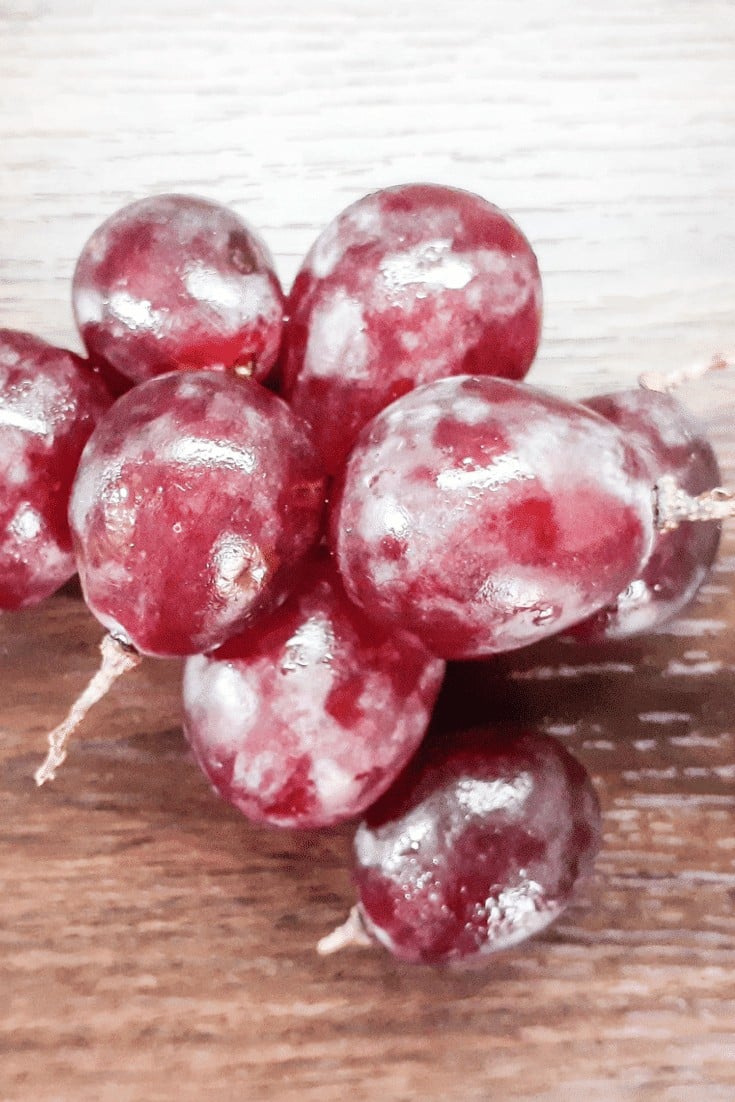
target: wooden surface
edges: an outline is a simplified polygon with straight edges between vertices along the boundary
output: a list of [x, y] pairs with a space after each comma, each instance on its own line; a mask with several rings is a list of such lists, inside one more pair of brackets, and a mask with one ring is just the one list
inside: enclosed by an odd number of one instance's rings
[[[99, 630], [72, 589], [36, 611], [0, 618], [1, 693], [0, 714], [0, 1098], [5, 1102], [156, 1102], [160, 1100], [338, 1100], [639, 1099], [645, 1102], [729, 1102], [735, 1095], [735, 642], [735, 525], [709, 584], [690, 613], [665, 633], [589, 652], [549, 645], [471, 678], [479, 709], [536, 723], [560, 737], [593, 771], [605, 814], [605, 842], [596, 877], [564, 920], [530, 945], [504, 954], [483, 973], [460, 975], [401, 966], [376, 949], [319, 960], [313, 946], [350, 906], [349, 829], [309, 836], [256, 830], [214, 799], [189, 760], [180, 735], [177, 664], [149, 661], [117, 687], [90, 719], [57, 782], [37, 792], [31, 779], [51, 727], [94, 668]], [[268, 237], [286, 283], [318, 229], [347, 202], [376, 186], [420, 178], [480, 191], [513, 213], [537, 248], [545, 282], [546, 336], [533, 380], [577, 395], [631, 381], [641, 368], [666, 369], [735, 344], [735, 7], [728, 0], [502, 4], [334, 0], [124, 5], [0, 0], [0, 323], [75, 345], [68, 299], [74, 257], [94, 225], [124, 202], [152, 191], [183, 189], [230, 201]], [[687, 390], [686, 398], [707, 418], [728, 476], [735, 482], [735, 379], [722, 375]]]

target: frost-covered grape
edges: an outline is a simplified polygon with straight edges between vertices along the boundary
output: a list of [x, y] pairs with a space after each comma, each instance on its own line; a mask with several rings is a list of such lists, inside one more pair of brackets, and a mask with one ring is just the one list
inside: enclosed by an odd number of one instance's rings
[[56, 590], [76, 572], [67, 515], [71, 487], [81, 452], [96, 422], [112, 402], [109, 394], [84, 361], [69, 351], [57, 348], [28, 333], [0, 328], [0, 608], [10, 610], [37, 604]]
[[526, 238], [506, 214], [479, 196], [454, 188], [423, 183], [389, 188], [369, 195], [347, 208], [321, 234], [306, 257], [288, 299], [283, 364], [283, 389], [294, 408], [313, 424], [319, 448], [331, 472], [337, 470], [362, 426], [391, 401], [419, 385], [441, 377], [463, 373], [491, 374], [519, 380], [526, 374], [536, 352], [541, 327], [541, 283], [536, 259]]
[[423, 737], [444, 672], [444, 663], [430, 656], [419, 642], [404, 632], [376, 628], [347, 600], [331, 562], [322, 558], [305, 569], [296, 588], [286, 603], [212, 654], [188, 658], [184, 675], [185, 733], [200, 764], [217, 792], [251, 819], [281, 826], [319, 828], [360, 814], [388, 787], [415, 751]]
[[89, 607], [115, 638], [143, 653], [163, 656], [202, 653], [221, 644], [281, 590], [295, 565], [317, 539], [324, 502], [324, 485], [307, 426], [278, 398], [254, 382], [218, 372], [174, 372], [137, 386], [120, 398], [98, 426], [85, 449], [71, 496], [70, 517], [83, 591]]
[[[673, 530], [657, 532], [649, 555], [637, 575], [618, 596], [614, 602], [574, 629], [574, 635], [587, 641], [622, 637], [655, 629], [678, 614], [691, 602], [707, 575], [717, 553], [721, 527], [719, 522], [683, 522]], [[620, 428], [648, 465], [652, 485], [665, 476], [672, 476], [680, 488], [695, 496], [720, 485], [720, 472], [714, 452], [702, 428], [675, 397], [669, 394], [638, 388], [591, 398], [583, 403]]]
[[109, 363], [118, 373], [136, 383], [175, 369], [233, 369], [263, 381], [274, 364], [279, 351], [283, 320], [283, 296], [267, 247], [246, 222], [224, 205], [196, 197], [173, 194], [153, 196], [133, 203], [116, 212], [95, 231], [82, 250], [74, 273], [72, 299], [76, 322], [91, 357]]
[[354, 838], [359, 917], [367, 933], [402, 960], [427, 963], [469, 963], [523, 941], [548, 926], [567, 905], [579, 880], [589, 872], [600, 843], [599, 806], [588, 774], [555, 739], [530, 732], [512, 736], [507, 731], [477, 728], [427, 743], [391, 789], [367, 813]]
[[558, 632], [611, 602], [638, 573], [652, 546], [655, 516], [652, 487], [646, 466], [616, 427], [592, 411], [522, 384], [490, 378], [461, 376], [431, 383], [394, 402], [365, 428], [348, 461], [333, 504], [329, 534], [348, 595], [374, 619], [412, 631], [442, 658], [468, 658], [513, 649]]

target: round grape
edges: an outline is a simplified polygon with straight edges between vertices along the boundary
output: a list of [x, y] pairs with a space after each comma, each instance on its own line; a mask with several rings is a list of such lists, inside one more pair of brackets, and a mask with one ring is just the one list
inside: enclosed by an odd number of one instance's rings
[[460, 376], [431, 383], [394, 402], [366, 427], [351, 454], [333, 504], [329, 533], [348, 595], [374, 619], [414, 632], [435, 653], [442, 658], [468, 658], [513, 649], [557, 632], [610, 603], [637, 574], [652, 545], [655, 515], [651, 482], [644, 464], [617, 428], [592, 411], [521, 384], [484, 377]]
[[263, 381], [278, 356], [283, 322], [283, 296], [269, 252], [263, 242], [237, 214], [222, 205], [200, 198], [174, 194], [154, 196], [131, 204], [116, 212], [93, 233], [81, 252], [74, 275], [72, 296], [75, 319], [91, 357], [109, 363], [118, 373], [136, 383], [175, 369], [231, 369]]
[[[619, 638], [656, 629], [680, 613], [693, 599], [709, 572], [719, 545], [721, 525], [716, 521], [683, 522], [671, 531], [657, 531], [650, 553], [637, 575], [617, 597], [615, 601], [572, 630], [575, 636], [586, 641]], [[665, 476], [672, 476], [680, 488], [695, 496], [720, 485], [721, 476], [715, 454], [702, 428], [675, 398], [669, 394], [638, 388], [590, 398], [583, 403], [623, 430], [628, 441], [647, 463], [652, 485]]]
[[53, 593], [77, 572], [67, 517], [70, 490], [82, 450], [96, 422], [112, 402], [110, 396], [86, 363], [73, 353], [57, 348], [28, 333], [0, 328], [0, 609], [10, 610], [35, 605]]
[[587, 771], [552, 738], [531, 732], [512, 735], [502, 730], [477, 728], [428, 742], [390, 790], [368, 811], [355, 836], [355, 876], [359, 898], [358, 915], [367, 933], [402, 960], [436, 964], [474, 963], [488, 954], [513, 946], [542, 930], [566, 907], [579, 880], [590, 872], [601, 838], [598, 803]]
[[536, 259], [526, 238], [506, 214], [477, 195], [449, 187], [415, 183], [389, 188], [368, 196], [351, 205], [326, 228], [309, 251], [288, 298], [283, 363], [283, 390], [295, 409], [314, 425], [317, 444], [329, 470], [336, 472], [362, 426], [390, 402], [416, 386], [441, 377], [463, 373], [491, 374], [519, 380], [525, 375], [536, 353], [541, 327], [541, 283]]
[[417, 640], [403, 632], [376, 628], [347, 600], [331, 562], [322, 558], [305, 568], [298, 585], [285, 604], [210, 655], [188, 658], [184, 674], [185, 733], [205, 774], [220, 795], [253, 820], [280, 826], [307, 828], [327, 826], [361, 813], [389, 786], [417, 748], [427, 726], [444, 671], [444, 663], [430, 656]]
[[218, 373], [176, 372], [140, 384], [118, 400], [91, 437], [81, 460], [70, 503], [70, 517], [83, 591], [89, 607], [115, 638], [143, 653], [162, 656], [201, 653], [219, 646], [280, 591], [294, 566], [318, 538], [325, 488], [307, 428], [280, 399], [252, 381]]

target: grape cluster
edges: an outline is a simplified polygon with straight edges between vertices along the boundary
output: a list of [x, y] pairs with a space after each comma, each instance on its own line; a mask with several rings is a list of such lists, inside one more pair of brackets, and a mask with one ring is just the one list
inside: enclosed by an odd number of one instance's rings
[[69, 731], [115, 676], [144, 656], [184, 656], [183, 732], [215, 791], [255, 822], [294, 828], [325, 827], [364, 813], [355, 838], [357, 905], [346, 924], [319, 943], [325, 953], [350, 940], [379, 941], [405, 961], [467, 963], [535, 934], [558, 915], [591, 865], [600, 841], [599, 807], [584, 768], [548, 735], [490, 726], [454, 731], [430, 721], [448, 661], [490, 657], [562, 632], [593, 641], [648, 630], [677, 614], [695, 595], [716, 555], [722, 517], [731, 511], [711, 447], [700, 429], [671, 394], [637, 388], [573, 403], [524, 384], [541, 335], [541, 282], [534, 252], [512, 219], [478, 196], [445, 186], [409, 185], [378, 191], [347, 208], [316, 240], [286, 298], [264, 243], [237, 214], [215, 203], [180, 195], [155, 196], [119, 210], [92, 235], [79, 258], [73, 281], [73, 308], [88, 360], [21, 333], [0, 329], [0, 607], [9, 611], [40, 602], [78, 571], [86, 604], [106, 629], [102, 668], [51, 739], [39, 784], [62, 763]]

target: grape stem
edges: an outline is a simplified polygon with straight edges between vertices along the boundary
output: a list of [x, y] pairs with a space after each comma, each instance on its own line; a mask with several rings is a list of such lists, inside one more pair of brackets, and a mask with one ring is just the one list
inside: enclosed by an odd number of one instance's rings
[[330, 955], [347, 947], [354, 946], [367, 947], [372, 945], [373, 941], [366, 930], [358, 904], [351, 909], [345, 922], [317, 942], [317, 952], [321, 955]]
[[84, 718], [91, 707], [101, 699], [121, 675], [139, 665], [142, 657], [129, 647], [123, 645], [109, 635], [105, 635], [100, 644], [102, 659], [101, 665], [84, 690], [71, 707], [65, 719], [48, 736], [49, 750], [44, 761], [34, 774], [35, 783], [40, 787], [47, 781], [55, 779], [56, 771], [63, 763], [67, 755], [66, 748], [70, 737]]
[[654, 489], [657, 528], [662, 532], [673, 531], [683, 522], [712, 521], [721, 520], [735, 515], [735, 492], [722, 487], [717, 487], [695, 496], [689, 494], [678, 485], [674, 477], [667, 475], [660, 478]]
[[665, 373], [653, 371], [644, 373], [639, 376], [639, 385], [644, 389], [665, 393], [674, 390], [688, 382], [695, 381], [713, 371], [731, 368], [735, 363], [735, 357], [717, 353], [708, 360], [693, 363], [688, 366]]

